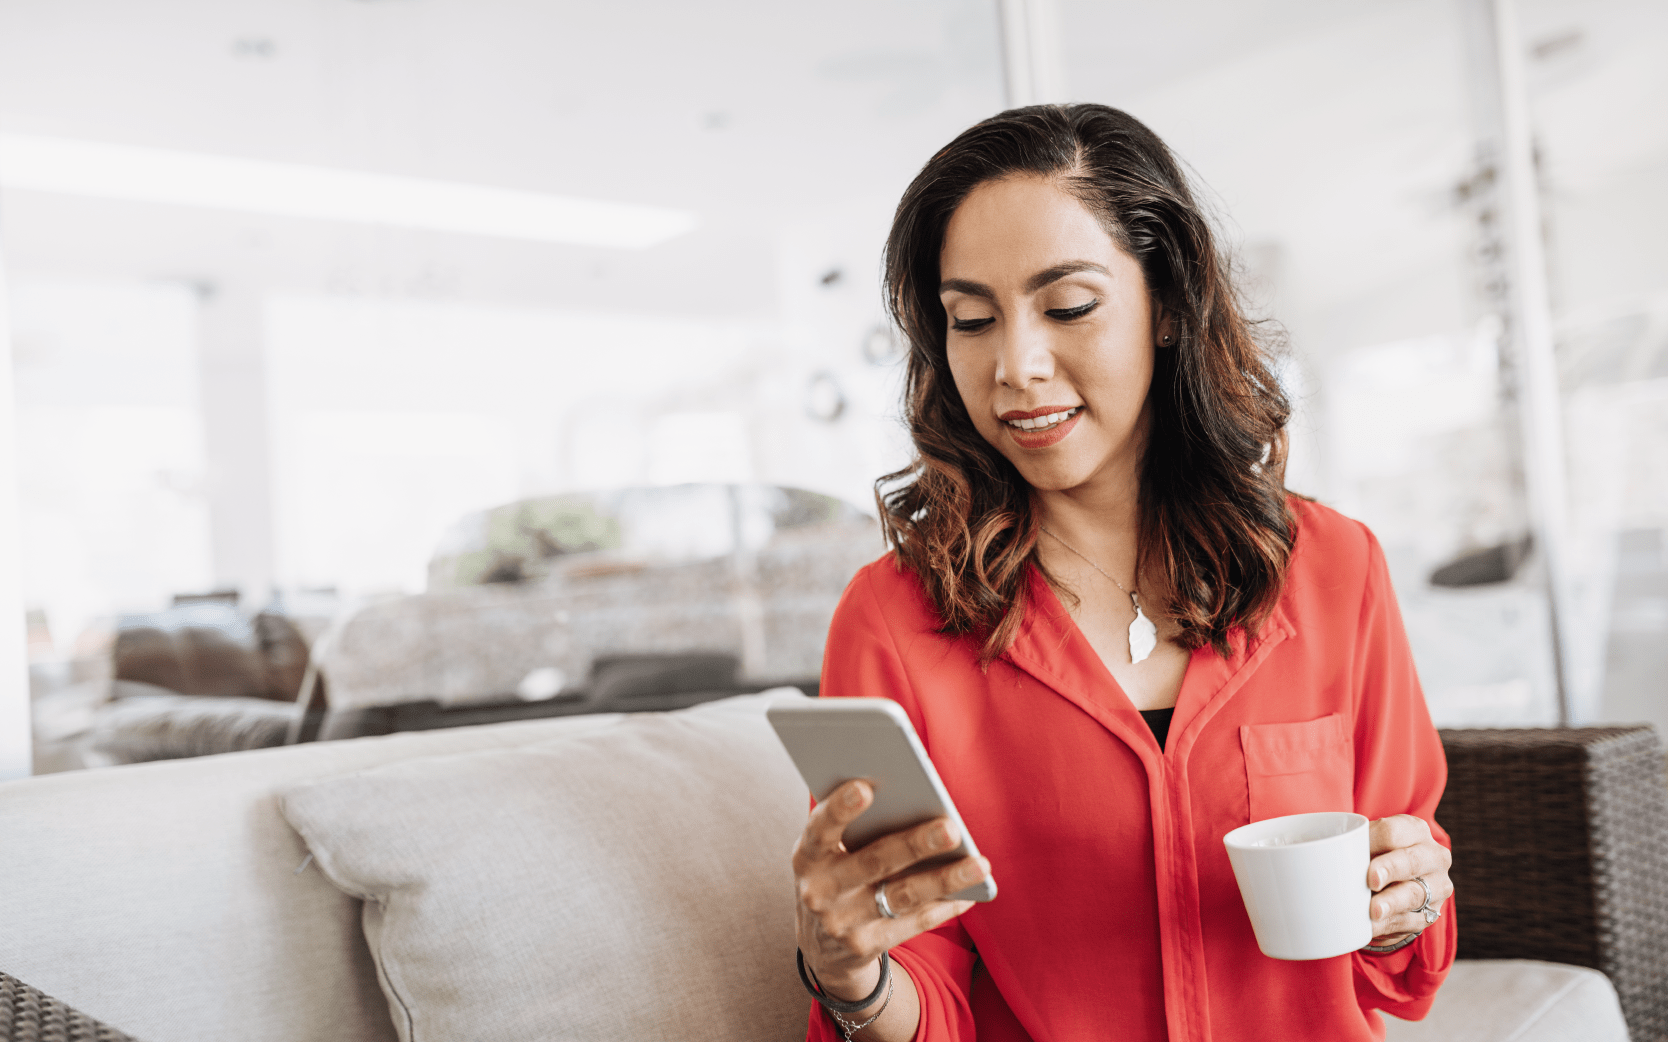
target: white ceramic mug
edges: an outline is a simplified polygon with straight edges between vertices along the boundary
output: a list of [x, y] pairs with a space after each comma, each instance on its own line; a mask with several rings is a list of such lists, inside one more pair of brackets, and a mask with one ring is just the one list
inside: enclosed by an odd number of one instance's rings
[[1367, 873], [1370, 860], [1369, 821], [1362, 815], [1343, 812], [1324, 812], [1283, 816], [1252, 823], [1229, 832], [1223, 840], [1259, 945], [1265, 955], [1282, 960], [1308, 960], [1330, 958], [1360, 949], [1372, 939]]

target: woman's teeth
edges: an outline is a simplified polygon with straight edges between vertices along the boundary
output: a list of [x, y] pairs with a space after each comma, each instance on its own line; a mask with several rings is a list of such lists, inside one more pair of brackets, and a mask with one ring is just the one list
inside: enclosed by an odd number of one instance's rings
[[1029, 431], [1047, 429], [1065, 421], [1078, 413], [1082, 407], [1075, 407], [1068, 410], [1031, 418], [1005, 421], [1014, 428]]

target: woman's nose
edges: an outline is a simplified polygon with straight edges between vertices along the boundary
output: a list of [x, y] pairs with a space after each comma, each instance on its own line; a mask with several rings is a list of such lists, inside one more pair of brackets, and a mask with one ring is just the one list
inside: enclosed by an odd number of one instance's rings
[[1052, 376], [1053, 361], [1051, 347], [1046, 331], [1030, 323], [1019, 322], [1010, 326], [997, 354], [996, 382], [1020, 390], [1034, 382], [1045, 381]]

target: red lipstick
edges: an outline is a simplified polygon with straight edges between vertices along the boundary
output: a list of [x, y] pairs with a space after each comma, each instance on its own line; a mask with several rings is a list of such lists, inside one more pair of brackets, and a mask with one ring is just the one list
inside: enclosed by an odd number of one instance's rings
[[1079, 406], [1056, 405], [1034, 409], [1029, 411], [1014, 410], [1000, 414], [998, 418], [1005, 422], [1022, 419], [1033, 419], [1040, 416], [1044, 416], [1054, 413], [1061, 413], [1069, 411]]
[[[1003, 414], [999, 417], [1003, 422], [1003, 428], [1018, 447], [1035, 450], [1047, 448], [1060, 442], [1074, 429], [1082, 414], [1082, 405], [1065, 407], [1055, 406], [1026, 411], [1014, 410]], [[1068, 418], [1046, 429], [1025, 430], [1014, 426], [1010, 421], [1043, 417], [1053, 414], [1071, 413]]]

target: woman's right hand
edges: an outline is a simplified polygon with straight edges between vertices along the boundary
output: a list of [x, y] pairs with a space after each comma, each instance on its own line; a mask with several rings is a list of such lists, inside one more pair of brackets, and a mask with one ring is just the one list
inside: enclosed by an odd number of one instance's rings
[[[948, 896], [976, 883], [989, 874], [988, 860], [968, 856], [945, 865], [909, 872], [919, 862], [954, 849], [960, 840], [950, 820], [941, 818], [879, 838], [853, 854], [841, 843], [845, 827], [871, 805], [873, 794], [869, 783], [856, 779], [837, 788], [813, 810], [792, 854], [798, 901], [797, 926], [799, 949], [821, 985], [835, 997], [852, 1002], [870, 993], [878, 982], [880, 953], [967, 911], [975, 902], [947, 900]], [[874, 894], [881, 883], [895, 920], [883, 917]]]

